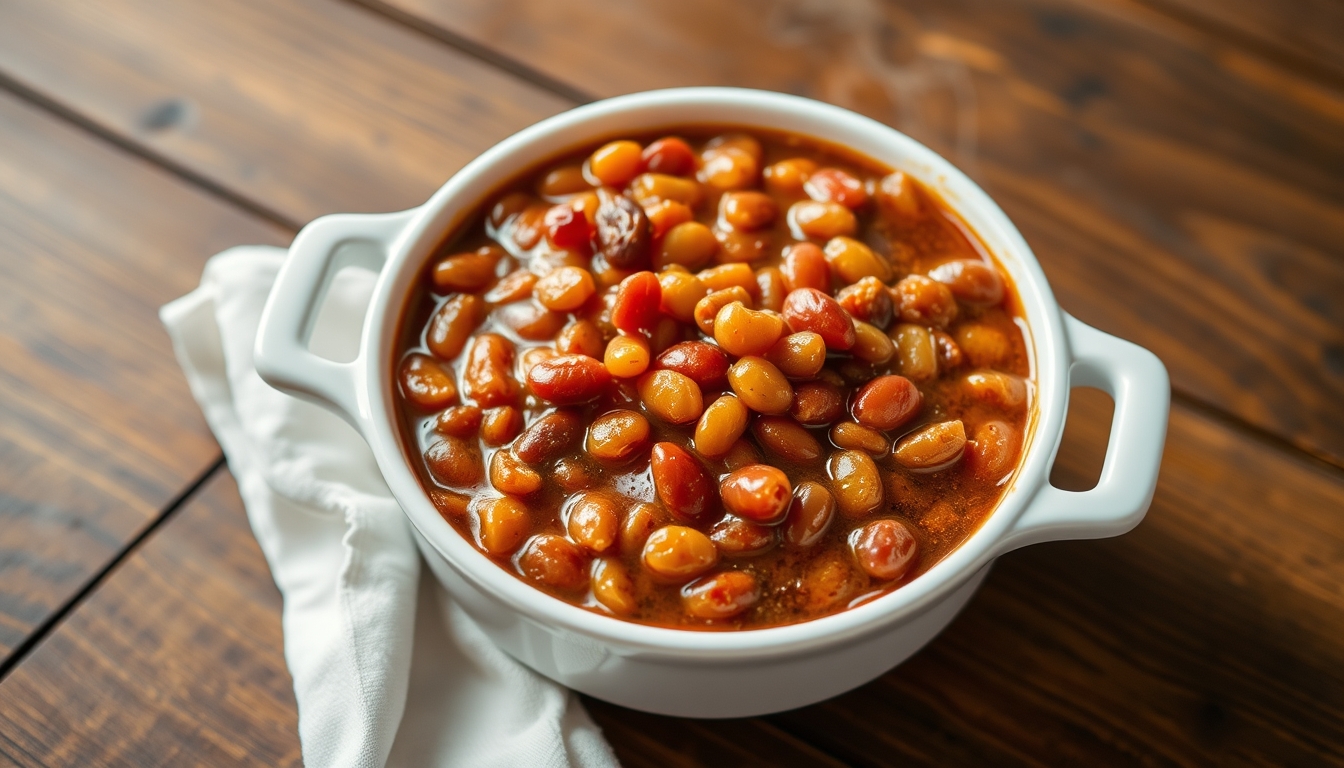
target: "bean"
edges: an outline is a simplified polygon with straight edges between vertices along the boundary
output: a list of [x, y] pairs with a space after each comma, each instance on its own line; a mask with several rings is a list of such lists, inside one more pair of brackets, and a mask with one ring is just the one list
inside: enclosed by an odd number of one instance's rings
[[843, 352], [852, 348], [856, 340], [853, 320], [834, 298], [819, 290], [812, 288], [799, 288], [790, 292], [785, 299], [782, 314], [790, 329], [795, 332], [811, 331], [821, 336], [827, 348]]
[[614, 338], [608, 343], [604, 358], [605, 368], [613, 378], [633, 378], [645, 372], [650, 362], [650, 352], [649, 343], [641, 338], [621, 335]]
[[659, 509], [655, 505], [645, 502], [636, 502], [630, 509], [621, 525], [618, 544], [621, 552], [632, 553], [641, 551], [649, 535], [657, 528], [664, 517]]
[[560, 204], [551, 207], [547, 212], [544, 221], [546, 239], [554, 248], [573, 252], [586, 256], [591, 250], [593, 228], [583, 211], [570, 204]]
[[783, 539], [786, 546], [795, 549], [807, 548], [819, 543], [835, 517], [836, 504], [833, 496], [822, 484], [812, 481], [806, 481], [795, 487], [782, 530]]
[[737, 132], [730, 132], [712, 138], [706, 144], [703, 154], [707, 155], [717, 151], [730, 148], [743, 152], [759, 163], [763, 156], [763, 149], [759, 141], [749, 134]]
[[857, 423], [848, 421], [835, 424], [830, 431], [830, 439], [838, 447], [850, 450], [860, 450], [875, 456], [885, 455], [890, 448], [890, 444], [883, 433]]
[[833, 492], [839, 511], [849, 518], [862, 517], [876, 510], [883, 503], [883, 488], [876, 464], [868, 454], [854, 450], [841, 450], [832, 454], [828, 462], [828, 473], [833, 482]]
[[[529, 298], [533, 295], [535, 286], [539, 279], [536, 274], [527, 269], [517, 269], [506, 276], [483, 296], [487, 303], [498, 305], [511, 303]], [[459, 294], [459, 296], [476, 298], [474, 294]]]
[[647, 262], [651, 236], [651, 229], [646, 215], [641, 207], [626, 197], [601, 189], [599, 193], [599, 204], [596, 216], [597, 240], [600, 252], [612, 266], [623, 269], [638, 268]]
[[697, 424], [694, 435], [694, 445], [697, 452], [706, 457], [715, 458], [725, 455], [739, 439], [745, 430], [749, 414], [747, 408], [733, 395], [722, 395], [705, 409]]
[[563, 405], [579, 403], [594, 399], [604, 392], [611, 380], [611, 375], [603, 363], [585, 355], [557, 355], [532, 366], [527, 375], [528, 385], [537, 396], [552, 403]]
[[499, 246], [489, 245], [470, 253], [463, 253], [450, 256], [437, 263], [432, 274], [432, 282], [439, 291], [453, 291], [471, 293], [481, 290], [495, 279], [497, 267], [506, 254]]
[[792, 401], [793, 393], [791, 385], [780, 370], [764, 358], [753, 356], [747, 356], [741, 358], [730, 367], [728, 374], [729, 385], [745, 405], [758, 413], [769, 414], [779, 414], [787, 411]]
[[771, 193], [780, 196], [795, 196], [803, 194], [803, 186], [808, 177], [817, 167], [816, 161], [806, 158], [793, 158], [780, 161], [766, 168], [763, 173], [765, 187]]
[[893, 288], [893, 300], [898, 316], [905, 322], [940, 328], [944, 328], [956, 317], [958, 310], [955, 298], [950, 290], [946, 285], [921, 275], [910, 275], [897, 283]]
[[799, 463], [815, 461], [822, 456], [822, 448], [816, 439], [805, 429], [792, 419], [784, 416], [762, 416], [757, 418], [752, 428], [755, 437], [764, 450], [790, 462]]
[[966, 465], [974, 476], [988, 482], [997, 482], [1013, 470], [1016, 464], [1021, 442], [1021, 435], [1013, 426], [1001, 421], [988, 421], [975, 428], [973, 441], [969, 444], [966, 454]]
[[462, 405], [450, 407], [441, 412], [437, 418], [435, 428], [440, 433], [458, 437], [472, 437], [477, 435], [482, 421], [482, 410], [476, 406]]
[[856, 283], [865, 278], [872, 277], [884, 282], [892, 278], [890, 264], [883, 258], [879, 256], [867, 245], [850, 237], [838, 236], [830, 239], [825, 246], [824, 254], [830, 270], [846, 284]]
[[658, 278], [651, 272], [643, 271], [633, 274], [621, 281], [617, 290], [611, 313], [611, 323], [619, 330], [636, 335], [652, 331], [660, 317], [661, 287]]
[[914, 471], [931, 472], [947, 468], [961, 458], [967, 441], [963, 424], [959, 419], [931, 424], [905, 436], [897, 444], [894, 451], [894, 459], [903, 466]]
[[703, 198], [704, 192], [700, 183], [695, 180], [662, 173], [646, 173], [638, 176], [630, 183], [630, 194], [640, 205], [650, 205], [663, 201], [674, 201], [694, 209]]
[[851, 285], [845, 287], [836, 296], [836, 301], [857, 320], [868, 322], [879, 328], [884, 329], [890, 325], [893, 312], [893, 306], [890, 289], [880, 280], [872, 276], [863, 278]]
[[755, 464], [731, 472], [720, 484], [720, 493], [724, 506], [731, 512], [741, 517], [763, 524], [774, 524], [783, 519], [793, 490], [786, 474], [778, 468], [763, 464]]
[[528, 206], [510, 220], [508, 227], [509, 236], [521, 250], [528, 251], [535, 247], [541, 239], [546, 229], [545, 218], [550, 209], [549, 205], [535, 203]]
[[718, 313], [724, 306], [737, 301], [747, 307], [753, 306], [751, 296], [746, 289], [739, 286], [733, 286], [726, 289], [713, 291], [697, 302], [693, 312], [693, 318], [699, 328], [707, 335], [713, 335], [714, 323]]
[[983, 261], [971, 259], [964, 259], [946, 262], [929, 271], [929, 277], [948, 286], [957, 300], [973, 305], [995, 305], [1000, 303], [1004, 296], [1004, 281], [996, 269]]
[[901, 374], [912, 380], [919, 381], [926, 381], [936, 378], [938, 374], [938, 361], [937, 350], [934, 338], [926, 327], [909, 323], [904, 323], [896, 326], [892, 333], [895, 339], [897, 354], [897, 366]]
[[486, 553], [496, 556], [505, 555], [515, 550], [527, 536], [531, 528], [530, 516], [522, 501], [509, 497], [486, 499], [479, 502], [476, 508], [477, 520], [477, 543]]
[[778, 210], [776, 203], [769, 195], [756, 191], [738, 191], [725, 193], [720, 200], [719, 215], [721, 220], [729, 226], [737, 230], [744, 231], [754, 230], [769, 226], [777, 216]]
[[1022, 410], [1028, 402], [1028, 389], [1026, 383], [1021, 377], [994, 371], [979, 371], [966, 376], [965, 385], [975, 399], [1007, 412], [1016, 412]]
[[758, 289], [759, 303], [760, 308], [778, 312], [782, 310], [784, 298], [788, 291], [785, 287], [781, 271], [776, 267], [764, 267], [756, 271], [756, 281]]
[[611, 142], [602, 146], [589, 157], [587, 164], [588, 171], [602, 185], [613, 187], [623, 187], [643, 170], [642, 148], [636, 142], [625, 140]]
[[526, 193], [516, 192], [503, 196], [492, 208], [488, 218], [491, 225], [497, 229], [503, 228], [508, 220], [521, 214], [535, 199]]
[[646, 418], [638, 412], [623, 409], [609, 412], [595, 419], [589, 427], [586, 448], [587, 452], [595, 458], [606, 461], [619, 462], [630, 458], [643, 449], [648, 443], [651, 428]]
[[695, 458], [683, 448], [667, 441], [653, 445], [650, 467], [655, 492], [665, 508], [678, 519], [694, 522], [710, 514], [716, 507], [717, 499], [713, 482]]
[[617, 500], [604, 492], [585, 492], [576, 497], [569, 508], [566, 523], [566, 530], [573, 541], [590, 552], [599, 553], [604, 552], [616, 543], [619, 530], [619, 510]]
[[663, 313], [682, 323], [693, 323], [695, 307], [699, 301], [708, 295], [710, 289], [696, 276], [687, 272], [665, 271], [658, 275], [661, 290], [660, 309]]
[[973, 366], [981, 368], [993, 368], [1008, 358], [1013, 350], [1006, 336], [999, 330], [990, 326], [978, 323], [964, 323], [955, 330], [955, 340], [966, 358]]
[[894, 356], [896, 348], [892, 341], [882, 330], [871, 324], [861, 321], [854, 321], [856, 341], [851, 350], [852, 354], [857, 358], [873, 365], [883, 365]]
[[726, 382], [726, 377], [729, 366], [728, 356], [719, 348], [704, 341], [689, 341], [676, 344], [668, 348], [657, 357], [653, 368], [671, 370], [689, 378], [702, 388], [710, 389], [722, 387]]
[[793, 291], [802, 288], [811, 288], [824, 293], [829, 292], [831, 282], [830, 269], [822, 249], [813, 243], [804, 242], [790, 245], [785, 250], [781, 270], [787, 291]]
[[485, 410], [482, 415], [480, 434], [481, 439], [489, 446], [498, 446], [506, 444], [512, 440], [521, 432], [524, 422], [524, 418], [520, 410], [513, 406], [501, 406]]
[[850, 209], [856, 209], [867, 203], [868, 195], [863, 181], [844, 171], [830, 167], [819, 169], [811, 173], [804, 184], [804, 191], [813, 199], [818, 201], [838, 203]]
[[845, 401], [844, 393], [835, 384], [827, 382], [807, 382], [798, 385], [789, 413], [798, 423], [810, 426], [825, 426], [839, 419], [844, 415]]
[[669, 525], [653, 531], [644, 544], [641, 560], [644, 566], [650, 573], [669, 581], [687, 581], [706, 572], [717, 564], [719, 557], [718, 551], [714, 544], [706, 535], [695, 529], [678, 525]]
[[791, 233], [798, 239], [807, 239], [826, 240], [839, 236], [848, 236], [854, 234], [857, 228], [857, 221], [853, 213], [847, 208], [837, 203], [821, 202], [808, 200], [795, 203], [788, 209], [787, 219]]
[[867, 574], [876, 579], [889, 580], [899, 579], [911, 569], [918, 555], [918, 547], [915, 537], [903, 523], [890, 519], [874, 520], [857, 531], [851, 536], [851, 545], [858, 564]]
[[579, 354], [598, 359], [603, 353], [604, 345], [601, 331], [592, 321], [584, 319], [573, 322], [563, 328], [557, 335], [555, 339], [555, 350], [561, 354]]
[[853, 401], [851, 412], [856, 421], [871, 428], [884, 431], [894, 429], [906, 423], [918, 413], [922, 404], [922, 394], [909, 379], [895, 374], [874, 378], [860, 388]]
[[737, 616], [750, 608], [759, 600], [760, 590], [755, 577], [748, 573], [737, 571], [727, 571], [694, 581], [682, 589], [682, 605], [687, 614], [697, 618], [709, 620], [724, 620]]
[[496, 308], [492, 314], [503, 324], [512, 329], [520, 338], [536, 341], [550, 341], [566, 323], [566, 317], [563, 313], [555, 312], [545, 308], [535, 301], [527, 301], [508, 304]]
[[771, 527], [730, 515], [727, 515], [712, 527], [709, 535], [721, 553], [730, 557], [760, 554], [774, 546], [776, 539], [775, 529]]
[[637, 380], [637, 389], [640, 399], [649, 413], [670, 424], [687, 424], [699, 418], [703, 410], [703, 400], [700, 388], [692, 379], [675, 371], [663, 369], [646, 373]]
[[754, 270], [746, 264], [738, 263], [728, 263], [700, 271], [697, 275], [710, 290], [715, 292], [734, 287], [740, 287], [750, 294], [757, 289]]
[[879, 207], [890, 217], [896, 220], [909, 220], [919, 216], [921, 211], [921, 204], [918, 191], [912, 179], [904, 173], [897, 171], [885, 177], [879, 182], [876, 197]]
[[471, 334], [485, 314], [485, 306], [480, 297], [472, 294], [458, 294], [447, 300], [435, 314], [429, 325], [426, 335], [426, 344], [432, 353], [441, 359], [452, 360], [460, 354]]
[[[659, 241], [669, 233], [671, 229], [682, 223], [689, 222], [694, 219], [694, 213], [688, 205], [672, 200], [660, 200], [645, 207], [645, 212], [650, 223], [651, 235], [654, 241]], [[654, 269], [661, 269], [669, 264], [661, 261], [660, 253], [655, 252], [654, 257]]]
[[725, 263], [742, 263], [753, 262], [765, 257], [771, 249], [772, 238], [769, 232], [741, 231], [734, 229], [721, 229], [715, 231], [715, 237], [719, 244], [718, 261]]
[[482, 456], [475, 440], [450, 436], [431, 444], [424, 454], [425, 464], [431, 476], [439, 484], [450, 487], [467, 488], [478, 484], [484, 476], [484, 470]]
[[551, 471], [551, 475], [562, 490], [568, 493], [575, 493], [589, 487], [594, 481], [594, 474], [586, 459], [582, 456], [565, 456], [556, 461]]
[[823, 552], [818, 555], [807, 568], [803, 576], [800, 592], [807, 609], [815, 613], [827, 611], [846, 602], [856, 590], [857, 586], [848, 559], [833, 552]]
[[577, 267], [565, 266], [554, 270], [538, 280], [534, 290], [538, 302], [548, 309], [564, 312], [574, 311], [580, 307], [592, 296], [596, 289], [592, 275], [587, 270]]
[[574, 590], [587, 584], [589, 579], [586, 557], [574, 544], [560, 536], [552, 534], [538, 534], [528, 541], [517, 559], [519, 569], [525, 576], [538, 584], [560, 590]]
[[539, 184], [538, 191], [542, 196], [552, 198], [568, 196], [591, 189], [592, 186], [584, 176], [582, 167], [578, 165], [569, 165], [550, 170]]
[[783, 336], [765, 353], [765, 358], [777, 367], [788, 377], [796, 379], [812, 378], [818, 374], [825, 363], [826, 345], [821, 335], [811, 331], [804, 331]]
[[498, 450], [492, 456], [490, 466], [490, 481], [492, 486], [502, 493], [517, 496], [523, 496], [539, 491], [543, 483], [540, 475], [507, 450]]
[[759, 176], [759, 159], [748, 152], [736, 147], [723, 147], [702, 153], [702, 163], [697, 176], [700, 181], [717, 190], [747, 189], [755, 185]]
[[425, 355], [412, 353], [405, 358], [400, 367], [400, 380], [402, 393], [405, 398], [418, 407], [427, 410], [441, 409], [454, 403], [457, 399], [457, 389], [451, 372], [444, 369], [436, 360]]
[[629, 615], [635, 613], [638, 607], [634, 584], [622, 563], [615, 558], [605, 557], [596, 560], [592, 570], [590, 587], [596, 600], [615, 615]]
[[642, 155], [645, 167], [651, 172], [683, 176], [695, 172], [695, 157], [690, 147], [683, 139], [676, 137], [666, 137], [654, 141], [644, 148]]
[[933, 332], [938, 361], [939, 370], [951, 370], [961, 366], [964, 358], [962, 351], [953, 338], [943, 330]]
[[729, 449], [722, 459], [722, 464], [731, 472], [749, 465], [758, 464], [763, 460], [761, 454], [750, 440], [738, 439]]
[[555, 357], [560, 353], [550, 347], [538, 346], [524, 349], [517, 357], [517, 379], [525, 381], [529, 371], [538, 364]]
[[465, 395], [485, 408], [510, 404], [518, 396], [519, 386], [511, 374], [515, 352], [513, 343], [499, 334], [484, 333], [475, 337], [468, 354], [462, 380]]
[[513, 449], [516, 455], [526, 463], [536, 466], [559, 457], [568, 451], [584, 435], [584, 420], [578, 413], [568, 410], [558, 410], [537, 419], [525, 429], [516, 442]]
[[442, 516], [451, 520], [458, 520], [466, 516], [469, 510], [472, 497], [468, 495], [438, 488], [429, 488], [427, 492], [430, 499]]
[[694, 221], [687, 221], [671, 227], [662, 238], [655, 256], [654, 267], [661, 269], [672, 264], [678, 264], [691, 269], [698, 269], [710, 261], [718, 251], [720, 246], [712, 231], [704, 224]]
[[670, 347], [684, 339], [686, 335], [683, 325], [671, 317], [662, 316], [650, 334], [649, 342], [650, 354], [655, 355], [660, 354]]
[[739, 302], [733, 302], [720, 309], [714, 322], [714, 338], [722, 349], [734, 356], [762, 355], [773, 346], [783, 333], [785, 328], [783, 319], [778, 316], [750, 309]]

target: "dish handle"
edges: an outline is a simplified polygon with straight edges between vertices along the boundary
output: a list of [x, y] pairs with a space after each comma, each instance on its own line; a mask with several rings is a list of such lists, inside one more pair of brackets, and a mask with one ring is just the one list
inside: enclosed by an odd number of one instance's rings
[[1170, 400], [1169, 375], [1158, 357], [1145, 348], [1097, 330], [1065, 313], [1063, 319], [1072, 359], [1069, 375], [1069, 387], [1095, 387], [1111, 395], [1115, 404], [1109, 440], [1100, 479], [1093, 489], [1080, 492], [1063, 491], [1051, 485], [1047, 477], [1000, 546], [999, 553], [1046, 541], [1101, 538], [1119, 535], [1132, 529], [1142, 520], [1151, 502], [1155, 489], [1165, 440]]
[[338, 214], [321, 217], [304, 226], [292, 243], [263, 309], [254, 350], [254, 363], [260, 377], [273, 387], [332, 410], [367, 436], [372, 414], [363, 382], [366, 351], [362, 334], [361, 347], [353, 362], [336, 362], [313, 353], [308, 347], [316, 316], [335, 276], [346, 267], [357, 266], [381, 273], [396, 241], [418, 209], [386, 214]]

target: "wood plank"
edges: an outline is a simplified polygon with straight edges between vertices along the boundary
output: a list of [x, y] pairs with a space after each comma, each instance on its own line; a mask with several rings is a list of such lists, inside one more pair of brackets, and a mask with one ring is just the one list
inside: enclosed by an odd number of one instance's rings
[[196, 286], [206, 256], [237, 242], [285, 242], [288, 234], [225, 205], [157, 168], [117, 150], [4, 94], [0, 94], [0, 361], [0, 533], [0, 660], [6, 656], [100, 569], [177, 494], [214, 461], [219, 452], [184, 381], [157, 317], [158, 306]]
[[1304, 72], [1332, 81], [1337, 85], [1344, 81], [1344, 5], [1328, 0], [1138, 0], [1145, 4], [1205, 29], [1213, 34], [1254, 48], [1278, 59], [1298, 65]]
[[743, 2], [607, 3], [600, 0], [361, 0], [370, 6], [493, 49], [596, 96], [677, 85], [728, 84], [795, 92], [848, 106], [902, 128], [959, 163], [998, 199], [1035, 247], [1064, 306], [1082, 319], [1146, 345], [1164, 358], [1179, 390], [1344, 466], [1344, 236], [1344, 127], [1344, 93], [1301, 78], [1234, 46], [1216, 45], [1184, 25], [1132, 4], [1062, 0], [919, 0], [897, 4], [856, 0], [843, 4]]
[[[1042, 545], [1003, 557], [981, 592], [948, 631], [908, 663], [869, 685], [825, 703], [759, 720], [695, 721], [648, 715], [589, 700], [591, 712], [627, 766], [787, 765], [1331, 764], [1344, 763], [1344, 524], [1344, 476], [1177, 406], [1161, 484], [1149, 519], [1133, 533], [1115, 540]], [[294, 761], [292, 706], [280, 654], [277, 599], [248, 530], [233, 483], [222, 476], [161, 529], [0, 686], [0, 755], [23, 765], [145, 764], [153, 754], [174, 754], [187, 763], [225, 753], [230, 765]], [[1107, 403], [1087, 397], [1070, 428], [1077, 450], [1060, 458], [1060, 483], [1084, 486], [1106, 437]]]
[[114, 133], [298, 223], [329, 212], [397, 210], [419, 204], [460, 166], [503, 137], [569, 105], [566, 101], [355, 6], [318, 0], [276, 3], [259, 0], [164, 4], [148, 0], [99, 0], [71, 5], [24, 0], [0, 7], [0, 71]]
[[0, 685], [0, 752], [19, 765], [52, 766], [249, 765], [266, 766], [301, 765], [292, 683], [281, 654], [280, 598], [247, 523], [233, 479], [222, 469], [168, 522], [137, 551]]

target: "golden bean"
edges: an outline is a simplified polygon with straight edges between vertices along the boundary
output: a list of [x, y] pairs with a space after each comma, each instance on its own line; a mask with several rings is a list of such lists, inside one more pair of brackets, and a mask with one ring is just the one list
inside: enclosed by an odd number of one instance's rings
[[738, 398], [731, 395], [722, 395], [705, 409], [697, 424], [694, 436], [695, 450], [705, 457], [715, 458], [725, 455], [733, 446], [745, 431], [749, 414], [747, 409]]
[[794, 203], [787, 212], [787, 219], [791, 233], [798, 239], [807, 239], [826, 240], [839, 236], [849, 236], [854, 234], [857, 228], [857, 221], [852, 211], [838, 203], [807, 200]]
[[809, 330], [787, 335], [780, 339], [766, 352], [765, 357], [788, 377], [796, 379], [807, 379], [816, 376], [825, 363], [826, 348], [823, 338], [818, 334]]
[[629, 410], [615, 410], [602, 415], [593, 421], [589, 427], [586, 445], [587, 452], [595, 458], [606, 461], [623, 461], [633, 456], [649, 444], [650, 427], [646, 418], [637, 412]]
[[643, 547], [650, 534], [664, 521], [665, 515], [657, 506], [646, 502], [636, 502], [630, 509], [621, 525], [619, 536], [619, 543], [620, 551], [626, 553], [639, 552]]
[[786, 329], [782, 317], [750, 309], [739, 302], [734, 302], [723, 307], [717, 314], [714, 324], [714, 338], [722, 349], [734, 356], [762, 355], [773, 346]]
[[[561, 330], [555, 338], [555, 351], [562, 354], [582, 354], [590, 357], [597, 358], [603, 354], [604, 346], [601, 330], [591, 320], [583, 319], [571, 323]], [[526, 378], [526, 370], [522, 375]]]
[[713, 291], [697, 302], [693, 312], [694, 322], [707, 335], [713, 336], [715, 319], [721, 309], [731, 303], [736, 302], [750, 308], [752, 304], [752, 299], [749, 293], [743, 288], [739, 286], [734, 286], [725, 289]]
[[420, 408], [427, 410], [435, 410], [444, 408], [456, 402], [458, 393], [450, 370], [445, 370], [434, 358], [421, 354], [411, 354], [404, 359], [400, 368], [400, 380], [403, 396], [409, 401]]
[[868, 277], [873, 277], [884, 282], [892, 278], [890, 265], [885, 259], [877, 255], [869, 246], [855, 239], [842, 236], [831, 238], [827, 243], [824, 250], [826, 260], [832, 272], [847, 284], [856, 283]]
[[938, 374], [938, 360], [933, 336], [926, 327], [904, 323], [896, 326], [892, 333], [895, 339], [897, 354], [897, 367], [902, 375], [914, 381], [926, 381], [936, 378]]
[[634, 584], [622, 563], [615, 558], [606, 557], [597, 559], [592, 570], [590, 587], [596, 600], [603, 606], [616, 615], [629, 615], [635, 613], [638, 607]]
[[938, 471], [956, 462], [961, 456], [967, 442], [963, 424], [960, 420], [951, 420], [928, 425], [902, 438], [897, 444], [894, 451], [895, 460], [907, 469], [926, 472]]
[[643, 164], [642, 147], [633, 141], [622, 140], [608, 143], [597, 150], [588, 159], [587, 168], [600, 184], [612, 187], [623, 187], [638, 175]]
[[756, 279], [758, 290], [760, 308], [778, 312], [782, 310], [785, 297], [788, 293], [781, 270], [776, 267], [764, 267], [756, 271]]
[[524, 496], [535, 492], [542, 487], [542, 477], [507, 450], [499, 450], [494, 453], [490, 466], [490, 480], [493, 487], [502, 493], [518, 496]]
[[755, 356], [747, 356], [740, 359], [730, 367], [728, 375], [729, 384], [745, 406], [759, 413], [768, 414], [779, 414], [787, 411], [793, 399], [793, 390], [783, 373], [775, 366], [764, 358]]
[[749, 265], [741, 263], [731, 263], [710, 268], [701, 271], [697, 275], [705, 285], [715, 292], [733, 287], [741, 287], [749, 293], [754, 292], [757, 288], [754, 271]]
[[850, 350], [854, 356], [866, 362], [876, 365], [882, 365], [892, 358], [895, 353], [895, 346], [890, 338], [874, 325], [860, 320], [855, 320], [856, 343]]
[[515, 550], [527, 536], [531, 527], [531, 521], [527, 510], [521, 501], [510, 497], [484, 499], [476, 504], [477, 524], [477, 543], [488, 554], [498, 556], [508, 554]]
[[642, 206], [650, 206], [662, 201], [670, 200], [681, 203], [691, 208], [695, 208], [703, 197], [704, 191], [700, 183], [695, 180], [666, 174], [652, 173], [644, 173], [635, 178], [630, 185], [630, 196]]
[[1012, 348], [1006, 336], [1000, 331], [990, 326], [978, 323], [964, 323], [955, 330], [955, 339], [967, 360], [974, 366], [980, 368], [992, 368], [1000, 364], [1011, 354]]
[[797, 196], [803, 194], [803, 186], [809, 176], [817, 167], [817, 162], [807, 158], [793, 158], [780, 161], [766, 168], [763, 174], [765, 188], [773, 194], [780, 196]]
[[570, 165], [556, 168], [547, 173], [538, 186], [538, 193], [545, 197], [552, 198], [564, 197], [589, 190], [592, 186], [584, 176], [582, 167], [577, 165]]
[[670, 370], [658, 370], [646, 373], [638, 379], [637, 388], [640, 398], [648, 412], [669, 424], [687, 424], [699, 418], [703, 410], [702, 394], [698, 385], [687, 376]]
[[635, 336], [619, 335], [612, 339], [607, 346], [604, 358], [605, 367], [612, 376], [618, 378], [631, 378], [641, 375], [648, 368], [651, 357], [649, 345], [644, 339]]
[[654, 269], [661, 269], [669, 265], [678, 264], [691, 269], [697, 269], [710, 261], [718, 251], [720, 246], [712, 231], [704, 224], [694, 221], [687, 221], [671, 227], [663, 237], [654, 258]]
[[700, 619], [713, 620], [729, 619], [742, 613], [752, 607], [760, 598], [760, 589], [755, 577], [748, 573], [739, 571], [727, 571], [695, 581], [682, 589], [682, 603], [687, 614]]
[[588, 271], [579, 267], [563, 266], [552, 271], [538, 280], [534, 288], [534, 293], [539, 303], [548, 309], [563, 312], [573, 311], [582, 306], [596, 290], [594, 279]]
[[1015, 412], [1024, 408], [1028, 400], [1028, 388], [1025, 380], [1017, 376], [994, 371], [977, 371], [966, 376], [965, 385], [976, 399], [1007, 412]]
[[655, 575], [670, 581], [687, 581], [711, 569], [719, 560], [718, 550], [710, 539], [703, 533], [693, 528], [677, 525], [670, 525], [655, 530], [648, 538], [643, 548], [642, 561], [646, 569]]
[[876, 430], [854, 422], [847, 421], [835, 424], [830, 431], [830, 439], [837, 446], [843, 449], [863, 451], [875, 456], [881, 456], [886, 454], [890, 447], [888, 440], [882, 433]]
[[752, 430], [758, 442], [764, 450], [789, 462], [800, 463], [815, 461], [822, 456], [822, 448], [813, 435], [791, 418], [784, 416], [759, 416], [753, 425]]
[[720, 200], [719, 215], [722, 221], [736, 230], [745, 231], [760, 229], [773, 223], [778, 211], [775, 201], [767, 194], [755, 191], [738, 191], [725, 193]]
[[853, 450], [841, 450], [832, 454], [828, 462], [828, 472], [833, 482], [833, 491], [839, 510], [848, 518], [862, 517], [875, 511], [882, 504], [884, 491], [877, 467], [872, 458], [864, 452]]
[[698, 302], [709, 294], [709, 288], [696, 276], [687, 272], [669, 271], [662, 271], [658, 276], [662, 290], [660, 307], [663, 312], [678, 321], [684, 323], [695, 323], [694, 310]]
[[573, 541], [593, 553], [603, 553], [617, 541], [619, 524], [619, 512], [616, 500], [603, 492], [586, 492], [577, 496], [569, 507], [566, 522], [566, 530]]

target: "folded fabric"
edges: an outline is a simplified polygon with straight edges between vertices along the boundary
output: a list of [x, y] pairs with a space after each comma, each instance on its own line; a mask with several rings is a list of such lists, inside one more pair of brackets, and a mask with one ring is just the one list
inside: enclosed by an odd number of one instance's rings
[[[252, 351], [262, 308], [285, 255], [283, 248], [245, 247], [222, 252], [208, 262], [199, 289], [163, 307], [161, 314], [193, 393], [219, 441], [238, 484], [251, 525], [283, 597], [284, 654], [294, 680], [302, 751], [307, 766], [615, 766], [615, 757], [573, 693], [526, 668], [492, 644], [421, 565], [407, 521], [383, 481], [370, 450], [357, 433], [333, 413], [273, 390], [254, 371]], [[316, 353], [338, 360], [353, 359], [373, 282], [371, 273], [347, 269], [337, 277], [316, 324], [311, 345]]]

